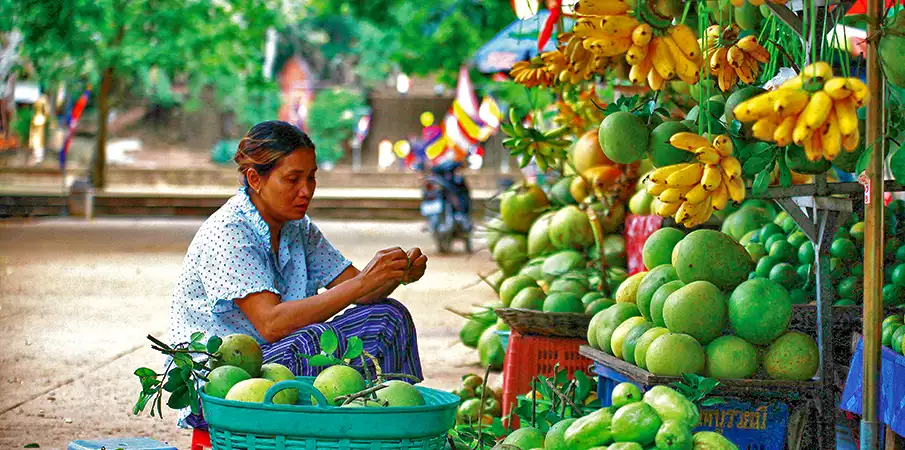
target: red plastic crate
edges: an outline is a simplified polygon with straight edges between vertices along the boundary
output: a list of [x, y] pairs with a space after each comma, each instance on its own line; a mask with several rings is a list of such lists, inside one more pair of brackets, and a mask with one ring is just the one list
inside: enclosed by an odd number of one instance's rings
[[191, 450], [204, 450], [211, 449], [212, 447], [208, 430], [193, 429], [191, 448]]
[[[565, 369], [571, 377], [576, 370], [581, 370], [590, 375], [591, 360], [579, 354], [579, 346], [588, 344], [585, 339], [524, 335], [512, 331], [508, 344], [503, 373], [503, 417], [507, 416], [517, 403], [517, 396], [525, 394], [531, 389], [532, 380], [538, 375], [549, 376], [554, 375], [554, 369], [558, 363], [560, 369]], [[518, 417], [513, 417], [513, 427], [518, 427]]]

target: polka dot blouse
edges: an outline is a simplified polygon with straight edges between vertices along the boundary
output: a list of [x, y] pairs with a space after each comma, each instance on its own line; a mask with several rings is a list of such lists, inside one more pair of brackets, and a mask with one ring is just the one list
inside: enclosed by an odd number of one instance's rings
[[169, 326], [169, 339], [172, 344], [189, 341], [192, 332], [203, 331], [207, 336], [240, 333], [252, 336], [261, 343], [266, 342], [256, 330], [245, 314], [235, 305], [235, 301], [253, 293], [269, 291], [281, 296], [283, 301], [301, 301], [314, 295], [352, 264], [322, 234], [318, 228], [308, 217], [286, 223], [281, 230], [279, 253], [275, 256], [272, 250], [269, 228], [243, 188], [203, 223], [190, 245], [172, 299]]

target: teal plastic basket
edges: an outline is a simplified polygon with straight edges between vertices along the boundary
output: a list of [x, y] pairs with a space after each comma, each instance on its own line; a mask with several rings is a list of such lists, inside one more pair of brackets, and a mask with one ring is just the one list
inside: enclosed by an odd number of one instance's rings
[[[267, 391], [263, 403], [240, 402], [213, 397], [201, 392], [202, 407], [205, 419], [208, 424], [212, 447], [216, 450], [405, 450], [409, 449], [440, 450], [446, 447], [448, 431], [454, 426], [456, 413], [461, 398], [453, 394], [433, 389], [415, 386], [424, 397], [426, 405], [417, 407], [347, 408], [328, 406], [323, 394], [312, 386], [314, 377], [297, 377], [297, 379], [278, 382]], [[299, 389], [299, 399], [296, 405], [272, 404], [274, 394], [285, 389]], [[318, 401], [316, 406], [311, 404], [311, 395]]]
[[493, 332], [500, 337], [501, 343], [504, 349], [504, 350], [508, 348], [508, 342], [511, 334], [511, 330], [505, 330], [501, 331], [497, 330]]

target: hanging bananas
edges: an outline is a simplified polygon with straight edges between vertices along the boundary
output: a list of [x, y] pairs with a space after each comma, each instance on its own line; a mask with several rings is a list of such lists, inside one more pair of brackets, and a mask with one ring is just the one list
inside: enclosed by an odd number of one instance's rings
[[804, 68], [800, 75], [784, 83], [779, 89], [762, 94], [739, 104], [733, 112], [740, 122], [754, 122], [752, 129], [755, 137], [760, 140], [774, 142], [783, 147], [793, 143], [804, 148], [807, 158], [812, 162], [822, 159], [832, 161], [844, 150], [849, 152], [856, 150], [860, 141], [857, 109], [868, 101], [868, 91], [866, 86], [859, 78], [833, 77], [831, 66], [824, 62], [817, 62]]
[[757, 42], [757, 38], [752, 35], [739, 39], [739, 27], [734, 24], [726, 29], [722, 29], [717, 25], [713, 25], [706, 30], [707, 35], [706, 46], [704, 46], [704, 38], [698, 41], [704, 48], [704, 59], [709, 65], [711, 72], [716, 79], [721, 90], [725, 92], [731, 89], [740, 81], [745, 84], [754, 84], [760, 74], [761, 66], [769, 61], [770, 56], [766, 49]]
[[645, 180], [645, 185], [649, 193], [655, 196], [659, 202], [656, 213], [664, 217], [674, 217], [676, 222], [688, 228], [697, 226], [708, 220], [714, 211], [723, 210], [731, 200], [737, 203], [744, 200], [745, 190], [741, 164], [733, 155], [732, 140], [726, 135], [718, 135], [711, 141], [704, 137], [690, 132], [681, 132], [672, 136], [669, 141], [672, 146], [695, 154], [697, 161], [663, 167], [648, 174]]
[[677, 78], [689, 84], [694, 84], [698, 82], [702, 65], [704, 61], [700, 47], [693, 31], [687, 25], [679, 24], [669, 27], [664, 36], [655, 36], [651, 25], [644, 23], [635, 27], [629, 35], [632, 44], [625, 54], [626, 61], [631, 67], [629, 74], [629, 78], [632, 83], [639, 85], [647, 84], [652, 90], [660, 90], [667, 81]]
[[528, 165], [533, 158], [539, 169], [545, 171], [552, 167], [556, 167], [559, 161], [566, 159], [568, 155], [567, 148], [571, 145], [571, 141], [564, 138], [569, 132], [569, 127], [564, 126], [545, 132], [532, 128], [525, 128], [514, 109], [510, 109], [510, 123], [501, 125], [502, 129], [509, 137], [503, 141], [503, 145], [508, 149], [512, 155], [518, 157], [523, 168]]

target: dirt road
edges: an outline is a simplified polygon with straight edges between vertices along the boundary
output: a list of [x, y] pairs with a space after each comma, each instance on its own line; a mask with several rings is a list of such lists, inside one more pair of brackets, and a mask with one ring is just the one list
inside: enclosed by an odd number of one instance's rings
[[[134, 368], [158, 364], [160, 357], [148, 348], [147, 333], [165, 337], [170, 296], [187, 247], [201, 220], [101, 219], [90, 223], [69, 218], [0, 223], [0, 444], [1, 449], [21, 448], [32, 442], [43, 448], [66, 448], [70, 440], [120, 436], [150, 436], [187, 450], [190, 433], [174, 427], [174, 413], [165, 411], [165, 420], [130, 414], [139, 388]], [[361, 268], [379, 248], [421, 246], [431, 257], [428, 272], [421, 282], [401, 288], [394, 296], [409, 306], [417, 325], [427, 386], [451, 389], [463, 373], [478, 371], [476, 353], [456, 343], [461, 319], [444, 310], [445, 305], [461, 308], [494, 300], [492, 291], [484, 285], [475, 285], [475, 272], [493, 268], [485, 251], [471, 257], [461, 253], [443, 257], [434, 254], [429, 236], [421, 231], [421, 223], [336, 222], [316, 221], [327, 237]]]

